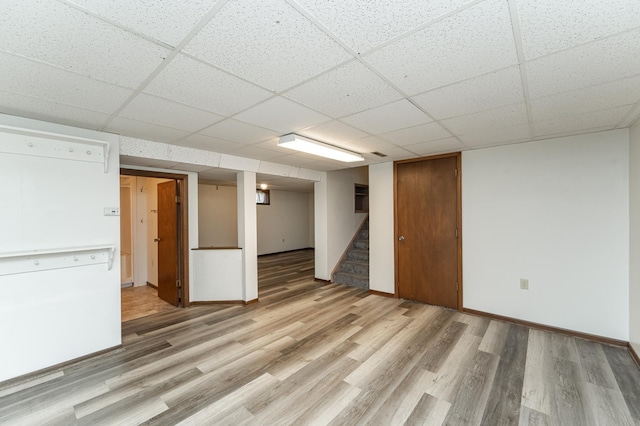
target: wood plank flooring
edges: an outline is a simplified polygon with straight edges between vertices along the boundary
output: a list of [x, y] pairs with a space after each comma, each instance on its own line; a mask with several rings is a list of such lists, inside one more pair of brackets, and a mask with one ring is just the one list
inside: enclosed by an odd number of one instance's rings
[[309, 250], [259, 258], [260, 303], [247, 306], [233, 305], [200, 306], [169, 311], [123, 323], [123, 347], [46, 373], [0, 384], [0, 424], [41, 425], [255, 425], [363, 425], [640, 425], [640, 371], [625, 349], [482, 318], [419, 303], [370, 295], [363, 290], [313, 281], [313, 252]]

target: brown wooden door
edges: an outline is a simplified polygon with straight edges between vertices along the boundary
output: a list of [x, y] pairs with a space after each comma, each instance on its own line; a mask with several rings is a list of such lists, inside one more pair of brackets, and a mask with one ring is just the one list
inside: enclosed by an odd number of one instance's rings
[[180, 278], [179, 261], [178, 204], [176, 200], [178, 195], [177, 188], [177, 182], [174, 180], [157, 184], [158, 216], [158, 296], [169, 303], [175, 306], [179, 306], [179, 288], [176, 284]]
[[397, 287], [398, 297], [451, 308], [458, 308], [458, 244], [457, 235], [458, 211], [457, 156], [446, 157], [396, 164], [396, 183], [397, 269]]

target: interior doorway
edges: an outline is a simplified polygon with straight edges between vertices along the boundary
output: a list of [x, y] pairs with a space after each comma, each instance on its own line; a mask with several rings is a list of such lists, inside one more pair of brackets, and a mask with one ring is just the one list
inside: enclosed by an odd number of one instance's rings
[[[188, 229], [187, 212], [188, 207], [186, 175], [128, 169], [121, 169], [121, 180], [129, 180], [132, 194], [130, 206], [121, 200], [121, 223], [131, 222], [132, 249], [131, 274], [132, 278], [130, 286], [122, 289], [122, 322], [179, 307], [189, 306], [188, 293]], [[131, 221], [125, 219], [127, 207], [131, 212]], [[126, 234], [126, 224], [121, 227], [121, 237]]]
[[413, 160], [394, 162], [396, 198], [395, 213], [396, 293], [399, 297], [460, 310], [462, 305], [461, 264], [460, 153]]

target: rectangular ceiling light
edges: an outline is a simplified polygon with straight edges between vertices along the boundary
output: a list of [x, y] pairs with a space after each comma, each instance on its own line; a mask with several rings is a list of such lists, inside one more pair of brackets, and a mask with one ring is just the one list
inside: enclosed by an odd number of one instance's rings
[[296, 150], [315, 155], [321, 156], [332, 159], [345, 162], [365, 161], [362, 155], [321, 142], [310, 139], [294, 134], [289, 134], [281, 137], [278, 142], [278, 146]]

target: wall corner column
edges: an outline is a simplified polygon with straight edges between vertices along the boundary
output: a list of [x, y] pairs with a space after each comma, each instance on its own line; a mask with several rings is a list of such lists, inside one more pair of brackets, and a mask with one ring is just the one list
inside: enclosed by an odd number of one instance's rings
[[315, 254], [315, 278], [325, 280], [331, 280], [328, 262], [328, 191], [327, 174], [324, 173], [321, 180], [314, 183], [314, 212]]
[[242, 171], [237, 174], [237, 186], [238, 244], [242, 249], [242, 264], [243, 272], [242, 276], [243, 292], [243, 301], [248, 302], [258, 299], [257, 255], [257, 222], [256, 199], [256, 176], [255, 172]]

